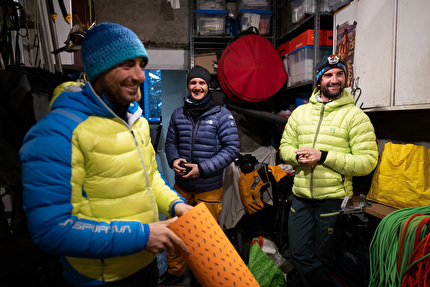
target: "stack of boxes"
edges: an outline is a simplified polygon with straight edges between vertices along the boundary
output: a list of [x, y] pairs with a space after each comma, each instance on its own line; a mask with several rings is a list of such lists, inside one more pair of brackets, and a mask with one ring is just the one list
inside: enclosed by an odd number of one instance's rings
[[[273, 13], [270, 9], [270, 0], [237, 0], [234, 4], [233, 9], [227, 8], [226, 0], [196, 0], [196, 6], [194, 12], [196, 26], [195, 35], [202, 36], [224, 36], [229, 35], [234, 36], [252, 26], [257, 27], [261, 35], [269, 35], [271, 32], [271, 18]], [[208, 69], [212, 74], [216, 74], [217, 72], [213, 65], [217, 63], [217, 56], [215, 52], [199, 54], [195, 54], [195, 65], [199, 65]], [[234, 19], [235, 14], [239, 15]]]
[[230, 17], [235, 15], [229, 13], [226, 9], [226, 0], [196, 0], [196, 10], [194, 10], [196, 22], [196, 35], [203, 36], [215, 36], [234, 35], [238, 33], [232, 33], [231, 26], [236, 23], [228, 23], [231, 25], [226, 25], [227, 18], [230, 21], [237, 21], [239, 27], [238, 32], [247, 30], [251, 26], [258, 28], [260, 35], [270, 35], [271, 31], [271, 18], [274, 12], [270, 10], [270, 0], [237, 0], [237, 6], [238, 16], [235, 20]]
[[[283, 57], [284, 66], [288, 74], [287, 86], [291, 86], [314, 80], [313, 79], [314, 61], [314, 30], [309, 29], [285, 44], [279, 46], [277, 50], [281, 57]], [[320, 30], [320, 41], [319, 54], [321, 59], [324, 56], [328, 56], [332, 53], [333, 47], [333, 30]]]
[[[292, 16], [292, 23], [297, 23], [304, 19], [306, 16], [315, 13], [315, 0], [289, 0], [291, 6]], [[329, 12], [329, 6], [328, 2], [331, 0], [323, 0], [320, 7], [320, 12]]]
[[[315, 0], [289, 0], [291, 6], [292, 16], [292, 23], [298, 23], [308, 15], [315, 13]], [[350, 0], [321, 0], [320, 12], [333, 12], [352, 1]]]
[[[313, 81], [313, 72], [315, 68], [314, 57], [314, 30], [311, 29], [304, 32], [290, 41], [282, 45], [277, 48], [278, 52], [283, 59], [284, 65], [288, 75], [287, 86], [289, 87], [311, 81]], [[291, 23], [296, 24], [306, 18], [306, 16], [316, 13], [315, 6], [316, 0], [288, 0], [291, 9]], [[333, 53], [333, 30], [321, 30], [319, 38], [319, 58], [326, 57]], [[320, 12], [333, 12], [348, 4], [352, 0], [321, 0]]]
[[[224, 36], [226, 33], [226, 21], [228, 13], [226, 10], [226, 0], [196, 0], [196, 10], [194, 10], [196, 25], [196, 34], [200, 36]], [[218, 60], [215, 52], [210, 52], [208, 53], [196, 54], [194, 60], [196, 65], [204, 67], [212, 74], [216, 74], [217, 72], [215, 66]]]

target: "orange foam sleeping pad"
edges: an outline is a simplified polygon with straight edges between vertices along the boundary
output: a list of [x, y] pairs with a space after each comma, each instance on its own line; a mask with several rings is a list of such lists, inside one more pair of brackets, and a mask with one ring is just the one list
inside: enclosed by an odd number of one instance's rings
[[210, 287], [214, 286], [235, 287], [258, 287], [260, 286], [236, 250], [229, 240], [204, 203], [200, 203], [168, 226], [178, 236], [184, 241], [190, 250], [190, 254], [182, 254], [186, 262], [202, 286]]

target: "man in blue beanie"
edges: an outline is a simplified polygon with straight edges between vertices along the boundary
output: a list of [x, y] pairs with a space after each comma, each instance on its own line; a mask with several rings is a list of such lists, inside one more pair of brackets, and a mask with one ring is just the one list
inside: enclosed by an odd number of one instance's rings
[[331, 278], [336, 259], [337, 241], [339, 232], [338, 225], [341, 204], [345, 196], [352, 197], [353, 193], [352, 178], [356, 176], [363, 176], [371, 173], [378, 163], [378, 150], [373, 126], [367, 115], [357, 107], [349, 91], [345, 89], [346, 75], [346, 67], [337, 55], [332, 55], [321, 60], [316, 66], [316, 77], [317, 85], [307, 104], [297, 107], [290, 116], [284, 130], [280, 144], [280, 155], [285, 162], [295, 167], [295, 173], [293, 189], [294, 198], [292, 202], [288, 220], [289, 247], [295, 268], [304, 286], [309, 287], [319, 286], [324, 287], [330, 287], [335, 286]]
[[[149, 60], [144, 46], [135, 33], [123, 26], [112, 23], [102, 23], [91, 28], [85, 35], [82, 47], [82, 56], [87, 82], [83, 84], [72, 82], [64, 83], [55, 89], [49, 113], [28, 132], [20, 152], [24, 190], [24, 209], [27, 215], [29, 231], [35, 243], [44, 251], [62, 257], [64, 279], [73, 286], [158, 286], [158, 272], [156, 254], [175, 248], [189, 253], [186, 244], [167, 227], [171, 222], [192, 208], [177, 192], [168, 185], [158, 170], [149, 134], [149, 125], [136, 101], [140, 98], [139, 86], [145, 79], [144, 68]], [[159, 211], [173, 218], [159, 223]]]

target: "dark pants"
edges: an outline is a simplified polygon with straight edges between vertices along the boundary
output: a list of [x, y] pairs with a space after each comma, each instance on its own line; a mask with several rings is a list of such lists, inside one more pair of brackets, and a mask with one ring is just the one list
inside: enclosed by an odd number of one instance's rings
[[338, 199], [328, 200], [312, 200], [295, 197], [292, 203], [289, 215], [288, 230], [290, 250], [294, 265], [302, 280], [305, 286], [313, 287], [316, 286], [333, 286], [331, 279], [332, 270], [336, 260], [335, 256], [336, 246], [339, 237], [338, 224], [342, 200]]
[[158, 287], [159, 272], [157, 262], [157, 258], [155, 258], [152, 263], [140, 270], [134, 274], [124, 279], [114, 283], [113, 283], [106, 286], [113, 287], [143, 287], [141, 286], [150, 287]]

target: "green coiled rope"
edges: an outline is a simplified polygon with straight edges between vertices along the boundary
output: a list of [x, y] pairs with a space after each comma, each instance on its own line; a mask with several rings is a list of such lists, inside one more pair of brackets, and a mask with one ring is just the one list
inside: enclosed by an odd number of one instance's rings
[[[422, 207], [415, 207], [400, 209], [393, 212], [384, 217], [378, 225], [374, 234], [369, 248], [370, 270], [369, 287], [375, 287], [379, 286], [384, 287], [395, 287], [402, 286], [402, 278], [412, 265], [418, 264], [414, 261], [409, 267], [409, 261], [414, 250], [415, 235], [417, 231], [417, 226], [426, 218], [430, 215], [430, 206], [424, 206]], [[419, 235], [420, 241], [429, 234], [427, 228], [422, 228]], [[418, 261], [424, 260], [422, 258]]]

